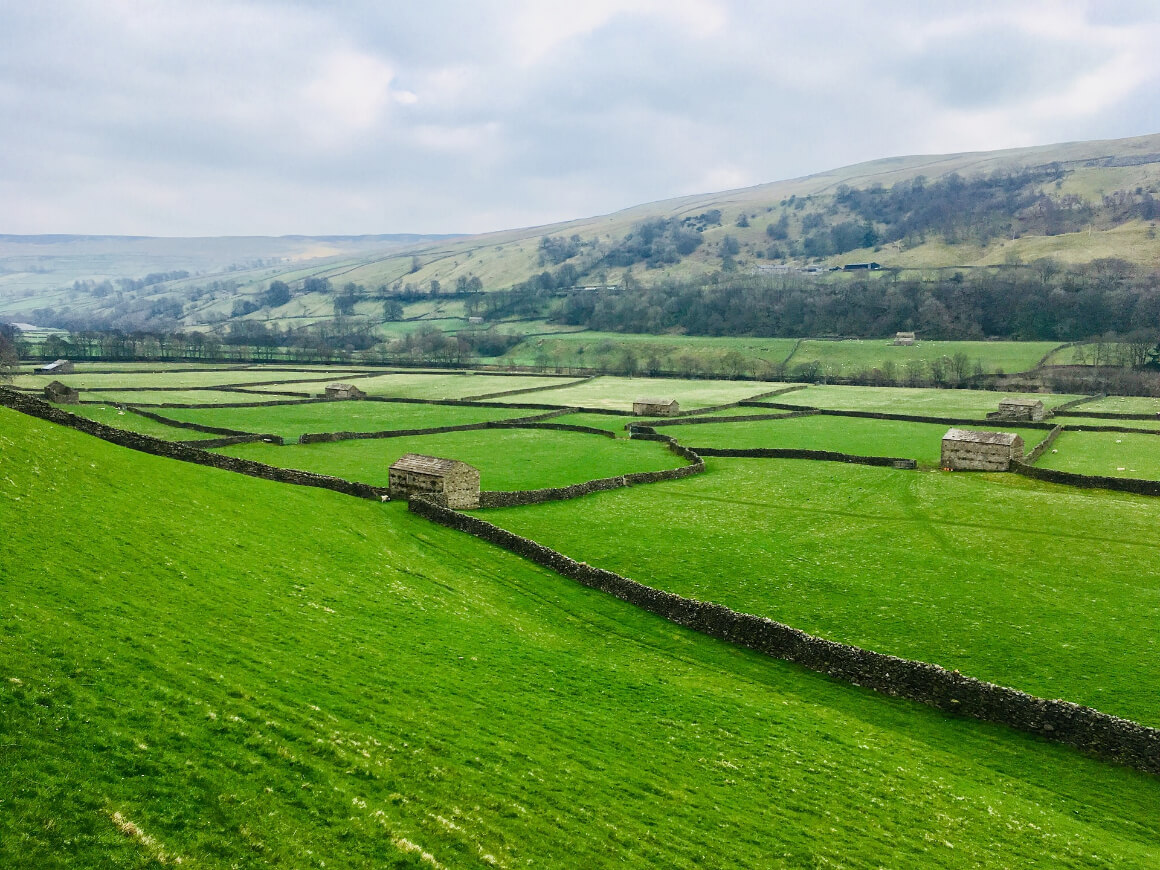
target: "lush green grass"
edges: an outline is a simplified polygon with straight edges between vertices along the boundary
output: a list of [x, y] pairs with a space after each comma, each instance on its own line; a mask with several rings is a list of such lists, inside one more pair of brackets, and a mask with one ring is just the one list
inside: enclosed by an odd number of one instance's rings
[[1114, 477], [1160, 479], [1160, 435], [1111, 432], [1064, 432], [1054, 441], [1053, 449], [1044, 454], [1037, 464], [1043, 467], [1084, 474]]
[[657, 442], [614, 440], [590, 434], [563, 431], [523, 430], [480, 430], [411, 437], [360, 440], [279, 447], [260, 443], [223, 448], [220, 452], [281, 466], [322, 473], [371, 484], [387, 485], [389, 465], [408, 451], [461, 460], [480, 469], [482, 489], [503, 490], [529, 489], [568, 485], [594, 479], [682, 466], [685, 462]]
[[785, 387], [785, 384], [746, 381], [631, 378], [603, 376], [572, 386], [531, 394], [529, 400], [544, 403], [631, 411], [633, 402], [642, 398], [678, 399], [682, 410], [688, 410], [735, 402], [763, 393]]
[[176, 390], [148, 390], [87, 392], [82, 390], [80, 394], [80, 400], [114, 404], [154, 405], [169, 403], [188, 404], [208, 404], [239, 403], [259, 401], [272, 401], [289, 398], [284, 396], [247, 393], [219, 390]]
[[770, 401], [829, 409], [935, 416], [962, 417], [984, 419], [987, 412], [997, 411], [999, 402], [1006, 398], [1015, 398], [1040, 400], [1048, 410], [1080, 396], [1063, 394], [1030, 394], [975, 390], [825, 385], [816, 385], [775, 398]]
[[709, 459], [709, 472], [696, 478], [533, 507], [486, 511], [487, 519], [577, 558], [667, 590], [777, 619], [811, 633], [905, 657], [924, 660], [1046, 697], [1060, 697], [1159, 725], [1154, 688], [1160, 680], [1155, 627], [1160, 616], [1160, 576], [1155, 572], [1160, 499], [1051, 486], [1013, 475], [901, 471], [806, 461]]
[[[563, 377], [556, 378], [536, 376], [494, 375], [470, 373], [426, 374], [397, 373], [365, 377], [349, 377], [345, 379], [369, 395], [406, 398], [459, 399], [511, 390], [545, 387], [574, 382], [576, 377]], [[272, 391], [283, 390], [302, 390], [321, 393], [323, 385], [285, 383], [265, 388]], [[526, 401], [533, 402], [543, 401], [533, 392]], [[521, 401], [517, 395], [509, 401]]]
[[973, 341], [918, 341], [914, 346], [892, 346], [892, 337], [880, 339], [855, 339], [839, 341], [804, 340], [789, 361], [790, 372], [798, 365], [817, 362], [826, 374], [833, 376], [853, 375], [881, 368], [888, 361], [895, 365], [895, 378], [905, 378], [907, 362], [914, 360], [927, 362], [944, 357], [950, 358], [961, 352], [968, 357], [972, 371], [977, 360], [985, 372], [1014, 372], [1034, 369], [1042, 358], [1059, 345], [1055, 342]]
[[[69, 386], [82, 390], [98, 388], [163, 388], [172, 389], [227, 385], [246, 385], [252, 383], [275, 381], [289, 382], [306, 378], [343, 377], [344, 373], [324, 370], [314, 371], [266, 371], [257, 369], [251, 370], [192, 371], [172, 370], [159, 372], [145, 371], [138, 373], [84, 372], [62, 375], [58, 379]], [[23, 387], [42, 387], [54, 378], [42, 375], [23, 375], [14, 379], [13, 385]], [[326, 384], [316, 385], [312, 388], [320, 392]]]
[[[744, 448], [799, 448], [834, 451], [867, 456], [885, 456], [914, 459], [935, 465], [941, 458], [941, 440], [947, 431], [948, 425], [816, 415], [774, 420], [677, 425], [658, 430], [691, 447]], [[983, 430], [1017, 432], [1023, 439], [1028, 451], [1046, 437], [1047, 431], [1009, 427], [979, 426]]]
[[539, 413], [533, 410], [463, 406], [352, 401], [245, 408], [167, 409], [164, 416], [184, 421], [251, 432], [279, 434], [288, 439], [296, 439], [300, 434], [344, 431], [365, 432], [436, 427], [523, 417]]
[[1102, 412], [1152, 414], [1160, 415], [1160, 398], [1145, 397], [1107, 396], [1103, 398], [1085, 403], [1076, 407], [1075, 411], [1092, 412], [1098, 413]]
[[219, 436], [183, 428], [171, 426], [151, 420], [128, 411], [122, 411], [113, 405], [73, 405], [66, 408], [70, 412], [120, 429], [139, 433], [166, 440], [177, 441], [211, 439]]
[[[266, 482], [136, 454], [0, 410], [0, 509], [6, 533], [0, 552], [0, 865], [14, 867], [146, 867], [181, 857], [187, 866], [430, 867], [420, 849], [441, 866], [726, 867], [788, 866], [995, 867], [1154, 867], [1160, 859], [1160, 782], [1003, 729], [945, 718], [931, 710], [869, 693], [693, 634], [391, 506]], [[41, 530], [68, 525], [68, 546], [47, 546]]]

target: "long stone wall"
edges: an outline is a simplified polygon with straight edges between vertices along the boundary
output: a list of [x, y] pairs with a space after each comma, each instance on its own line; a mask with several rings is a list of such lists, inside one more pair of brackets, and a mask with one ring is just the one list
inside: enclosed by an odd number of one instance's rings
[[240, 437], [252, 440], [260, 440], [281, 445], [284, 441], [281, 436], [264, 433], [254, 433], [220, 427], [216, 427], [168, 418], [152, 412], [144, 411], [130, 405], [125, 407], [129, 412], [137, 415], [172, 427], [236, 438]]
[[422, 428], [365, 432], [305, 433], [298, 438], [299, 444], [340, 442], [345, 440], [378, 439], [431, 435], [452, 432], [492, 429], [539, 429], [578, 432], [611, 438], [615, 438], [615, 433], [607, 430], [578, 425], [528, 421], [486, 421], [477, 423]]
[[655, 427], [720, 423], [729, 423], [752, 422], [779, 419], [787, 419], [818, 414], [816, 410], [807, 411], [738, 415], [719, 417], [692, 416], [683, 418], [679, 417], [667, 419], [650, 420], [649, 427]]
[[769, 458], [803, 459], [821, 461], [832, 461], [855, 464], [903, 469], [916, 469], [917, 460], [907, 458], [852, 455], [839, 452], [796, 448], [750, 448], [744, 449], [693, 447], [693, 451], [702, 457]]
[[1018, 474], [1043, 481], [1082, 488], [1103, 489], [1126, 492], [1145, 496], [1156, 497], [1160, 496], [1160, 481], [1131, 478], [1123, 478], [1089, 475], [1043, 468], [1022, 462], [1013, 462], [1010, 470]]
[[895, 697], [921, 702], [947, 713], [1003, 725], [1043, 737], [1152, 774], [1160, 774], [1160, 730], [1061, 700], [1049, 700], [980, 680], [929, 663], [908, 660], [819, 638], [775, 621], [658, 590], [609, 571], [592, 567], [475, 517], [444, 508], [423, 499], [411, 499], [408, 510], [440, 524], [473, 535], [592, 588], [614, 596], [683, 627]]
[[0, 388], [0, 405], [50, 422], [69, 427], [117, 445], [147, 453], [279, 482], [322, 488], [366, 499], [383, 500], [388, 494], [388, 488], [349, 481], [340, 478], [308, 472], [275, 467], [256, 462], [218, 454], [183, 443], [166, 441], [149, 436], [122, 430], [66, 412], [38, 399], [4, 388]]
[[1056, 425], [1050, 432], [1038, 445], [1025, 455], [1022, 461], [1026, 463], [1031, 464], [1038, 460], [1055, 441], [1063, 430], [1063, 427]]

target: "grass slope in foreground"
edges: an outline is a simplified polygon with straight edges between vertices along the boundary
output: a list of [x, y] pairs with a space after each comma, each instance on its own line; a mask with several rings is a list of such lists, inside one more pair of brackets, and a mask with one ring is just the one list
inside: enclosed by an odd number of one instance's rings
[[[0, 409], [0, 512], [6, 539], [0, 551], [0, 867], [149, 867], [164, 858], [199, 867], [779, 866], [914, 867], [990, 866], [1153, 867], [1160, 859], [1160, 781], [997, 727], [946, 719], [927, 708], [879, 696], [695, 635], [390, 505], [263, 481], [145, 456]], [[68, 526], [68, 546], [46, 546], [44, 529]]]
[[1155, 686], [1160, 683], [1160, 647], [1154, 630], [1160, 618], [1160, 573], [1157, 568], [1160, 499], [1054, 486], [1011, 475], [900, 471], [823, 462], [709, 458], [706, 473], [693, 478], [530, 507], [483, 512], [490, 521], [579, 559], [676, 593], [776, 619], [813, 634], [899, 656], [926, 661], [1048, 698], [1059, 697], [1158, 726]]
[[383, 486], [389, 483], [389, 466], [405, 453], [413, 452], [466, 461], [480, 470], [483, 490], [513, 490], [565, 486], [593, 479], [680, 467], [687, 463], [658, 442], [617, 440], [591, 434], [551, 430], [499, 429], [453, 432], [431, 435], [359, 440], [278, 447], [259, 443], [223, 448], [220, 452], [273, 465], [315, 472]]

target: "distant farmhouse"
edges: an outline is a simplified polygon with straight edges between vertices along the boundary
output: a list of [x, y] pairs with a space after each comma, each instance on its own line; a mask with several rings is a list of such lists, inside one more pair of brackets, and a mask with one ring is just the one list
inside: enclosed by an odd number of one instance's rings
[[41, 374], [69, 374], [74, 373], [74, 362], [63, 359], [59, 359], [51, 363], [37, 367], [34, 373]]
[[987, 413], [987, 419], [994, 421], [1041, 421], [1045, 419], [1045, 409], [1042, 401], [1011, 398], [1000, 400], [998, 411]]
[[1019, 435], [1012, 433], [978, 431], [950, 428], [942, 439], [941, 466], [947, 470], [1009, 471], [1012, 462], [1022, 460], [1024, 453], [1024, 442]]
[[366, 397], [366, 393], [351, 384], [345, 383], [333, 383], [325, 387], [324, 397], [336, 399], [360, 399]]
[[916, 341], [916, 334], [913, 332], [897, 332], [892, 343], [895, 346], [913, 346]]
[[406, 500], [412, 496], [419, 495], [427, 496], [441, 505], [455, 509], [470, 509], [480, 507], [480, 472], [472, 466], [460, 461], [407, 452], [389, 467], [389, 493], [392, 500]]
[[633, 402], [633, 414], [639, 416], [676, 416], [679, 412], [679, 403], [672, 399], [638, 399]]
[[881, 264], [874, 262], [861, 262], [859, 263], [855, 263], [845, 264], [842, 268], [843, 271], [880, 270], [882, 268]]
[[76, 389], [69, 387], [58, 381], [55, 380], [44, 387], [44, 398], [48, 401], [58, 404], [79, 404], [79, 393]]

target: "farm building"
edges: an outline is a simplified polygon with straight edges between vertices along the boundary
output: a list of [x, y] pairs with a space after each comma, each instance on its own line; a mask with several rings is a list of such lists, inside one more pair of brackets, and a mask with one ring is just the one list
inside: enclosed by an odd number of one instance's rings
[[366, 393], [351, 384], [345, 383], [333, 383], [325, 387], [325, 397], [337, 399], [358, 399], [366, 397]]
[[896, 334], [892, 344], [896, 346], [913, 346], [916, 341], [916, 334], [913, 332], [896, 332]]
[[437, 502], [453, 509], [465, 509], [478, 508], [480, 499], [480, 473], [476, 468], [460, 461], [407, 452], [389, 467], [389, 493], [392, 500], [405, 500], [413, 495], [430, 496]]
[[38, 367], [34, 370], [38, 374], [68, 374], [74, 372], [74, 362], [67, 360], [59, 359], [52, 362]]
[[979, 431], [952, 428], [943, 436], [941, 451], [941, 466], [950, 470], [1009, 471], [1012, 461], [1022, 460], [1024, 453], [1024, 442], [1018, 434], [1010, 433]]
[[48, 401], [58, 404], [79, 404], [79, 393], [76, 389], [69, 387], [58, 381], [54, 380], [44, 388], [44, 398]]
[[641, 399], [633, 401], [633, 415], [644, 416], [676, 416], [679, 412], [679, 403], [672, 399]]
[[1038, 400], [1030, 400], [1011, 398], [1000, 400], [998, 412], [987, 413], [987, 420], [1008, 421], [1042, 421], [1045, 417], [1045, 409], [1043, 403]]

